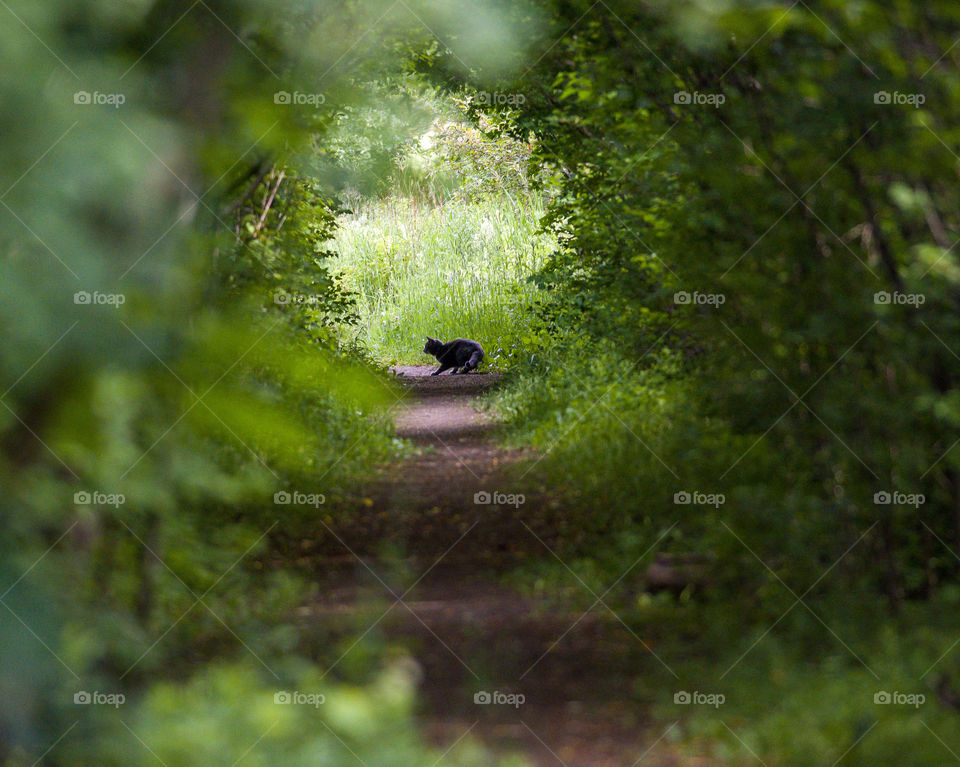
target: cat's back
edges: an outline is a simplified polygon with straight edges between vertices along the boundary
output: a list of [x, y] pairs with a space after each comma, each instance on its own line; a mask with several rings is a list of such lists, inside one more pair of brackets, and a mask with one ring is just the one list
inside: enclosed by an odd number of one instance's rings
[[450, 347], [458, 350], [463, 349], [463, 350], [476, 351], [476, 350], [483, 351], [481, 345], [477, 342], [470, 339], [459, 338], [450, 343], [453, 345]]

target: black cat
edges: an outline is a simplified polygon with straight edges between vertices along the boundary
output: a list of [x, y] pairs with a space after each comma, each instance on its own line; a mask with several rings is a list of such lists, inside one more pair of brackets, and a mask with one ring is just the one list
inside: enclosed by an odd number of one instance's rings
[[484, 355], [484, 351], [479, 343], [468, 339], [458, 339], [445, 343], [433, 338], [427, 337], [423, 351], [436, 357], [441, 367], [430, 375], [435, 376], [452, 367], [454, 373], [466, 373], [477, 368]]

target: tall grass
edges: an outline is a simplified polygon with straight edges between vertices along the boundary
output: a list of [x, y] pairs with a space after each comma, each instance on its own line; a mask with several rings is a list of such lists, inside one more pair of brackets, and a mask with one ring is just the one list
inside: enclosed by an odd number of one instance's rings
[[377, 359], [389, 363], [425, 363], [430, 360], [421, 352], [426, 335], [447, 341], [458, 336], [478, 340], [487, 352], [485, 362], [494, 368], [505, 368], [521, 347], [524, 328], [528, 326], [536, 288], [527, 280], [543, 263], [554, 244], [549, 236], [536, 234], [538, 219], [544, 212], [542, 199], [532, 194], [478, 200], [452, 199], [439, 206], [421, 204], [414, 198], [396, 196], [383, 200], [358, 202], [353, 213], [343, 219], [334, 245], [338, 256], [335, 267], [346, 287], [357, 295], [361, 321], [359, 339]]

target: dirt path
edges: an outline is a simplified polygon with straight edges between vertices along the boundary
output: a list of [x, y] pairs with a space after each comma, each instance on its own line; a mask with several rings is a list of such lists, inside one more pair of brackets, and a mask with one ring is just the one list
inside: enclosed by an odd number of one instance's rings
[[[421, 703], [420, 719], [427, 736], [444, 749], [468, 733], [498, 753], [522, 752], [532, 764], [603, 767], [654, 766], [684, 765], [660, 738], [667, 726], [648, 724], [648, 715], [637, 702], [636, 680], [657, 662], [643, 645], [656, 642], [654, 637], [637, 637], [602, 607], [587, 612], [559, 608], [522, 595], [504, 584], [503, 577], [524, 561], [552, 559], [550, 511], [561, 502], [520, 479], [531, 457], [497, 446], [496, 425], [473, 408], [475, 397], [498, 380], [494, 375], [428, 376], [432, 368], [400, 368], [411, 396], [395, 417], [397, 433], [423, 448], [422, 453], [385, 470], [370, 491], [368, 504], [349, 521], [327, 528], [336, 544], [315, 603], [306, 612], [314, 619], [326, 619], [380, 600], [381, 607], [370, 610], [371, 632], [402, 648], [416, 661]], [[522, 704], [474, 702], [476, 693], [523, 696]]]

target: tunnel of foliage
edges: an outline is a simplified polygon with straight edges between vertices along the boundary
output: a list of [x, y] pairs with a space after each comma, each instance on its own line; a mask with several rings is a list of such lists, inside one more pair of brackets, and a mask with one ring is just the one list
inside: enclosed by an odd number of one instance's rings
[[[1, 472], [3, 486], [0, 762], [31, 765], [53, 745], [47, 764], [194, 764], [238, 761], [256, 738], [263, 763], [323, 763], [432, 764], [436, 758], [412, 733], [412, 683], [399, 664], [375, 663], [326, 678], [284, 620], [309, 587], [293, 574], [262, 562], [270, 541], [323, 515], [349, 514], [356, 480], [405, 448], [393, 439], [386, 416], [397, 395], [356, 329], [369, 319], [357, 276], [332, 268], [331, 244], [351, 198], [375, 207], [407, 179], [411, 198], [428, 199], [414, 164], [418, 139], [436, 123], [438, 103], [459, 105], [451, 130], [478, 131], [493, 157], [523, 161], [514, 228], [505, 237], [531, 237], [530, 280], [485, 310], [523, 313], [495, 343], [511, 380], [489, 403], [510, 425], [511, 440], [539, 449], [536, 478], [564, 496], [564, 556], [602, 590], [658, 548], [709, 563], [706, 581], [665, 599], [631, 593], [628, 578], [611, 595], [631, 624], [670, 623], [668, 650], [695, 655], [689, 672], [731, 691], [743, 739], [771, 764], [878, 764], [892, 751], [938, 766], [958, 736], [960, 599], [960, 356], [957, 178], [960, 10], [951, 2], [700, 2], [392, 3], [141, 0], [125, 2], [4, 3], [0, 184], [4, 344]], [[276, 690], [328, 691], [321, 729], [297, 707], [274, 707]], [[923, 711], [874, 707], [876, 690], [924, 691]], [[506, 184], [501, 180], [462, 199], [460, 226]], [[76, 694], [124, 694], [122, 718], [105, 706], [75, 707]], [[727, 724], [706, 716], [700, 734], [730, 742]], [[484, 177], [455, 152], [447, 173]], [[382, 343], [417, 343], [385, 324]], [[478, 763], [471, 750], [453, 752], [447, 763]], [[287, 492], [315, 499], [286, 505]]]
[[[561, 244], [536, 279], [543, 292], [540, 330], [526, 343], [531, 358], [518, 383], [494, 403], [513, 424], [519, 440], [540, 446], [547, 477], [581, 503], [570, 551], [603, 592], [661, 535], [668, 551], [704, 557], [713, 565], [690, 618], [702, 652], [717, 664], [696, 677], [730, 689], [756, 727], [747, 736], [762, 758], [814, 765], [854, 748], [845, 760], [864, 765], [906, 748], [912, 764], [938, 764], [954, 741], [960, 670], [955, 648], [960, 542], [960, 409], [956, 186], [959, 145], [955, 120], [957, 9], [948, 3], [722, 3], [705, 15], [697, 3], [607, 4], [594, 14], [587, 3], [562, 4], [556, 30], [575, 28], [558, 41], [546, 32], [536, 66], [493, 87], [524, 96], [502, 111], [502, 130], [533, 141], [532, 164], [552, 171], [560, 189], [543, 223]], [[935, 701], [930, 709], [860, 738], [879, 720], [872, 692], [900, 686]], [[722, 738], [726, 727], [714, 717], [703, 731]], [[920, 717], [939, 720], [935, 738]], [[440, 76], [457, 80], [455, 66]]]

